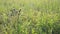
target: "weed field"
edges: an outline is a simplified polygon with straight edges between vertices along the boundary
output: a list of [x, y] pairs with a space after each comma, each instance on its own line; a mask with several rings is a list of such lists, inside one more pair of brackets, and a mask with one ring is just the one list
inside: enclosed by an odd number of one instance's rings
[[0, 34], [60, 34], [60, 0], [0, 0]]

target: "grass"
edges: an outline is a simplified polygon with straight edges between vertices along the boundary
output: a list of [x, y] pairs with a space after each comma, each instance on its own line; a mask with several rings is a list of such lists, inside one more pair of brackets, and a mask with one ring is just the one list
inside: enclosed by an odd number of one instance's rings
[[[59, 30], [60, 26], [60, 5], [58, 4], [60, 4], [59, 0], [0, 0], [0, 34], [60, 34], [60, 28]], [[20, 8], [21, 10], [19, 14], [19, 12]]]

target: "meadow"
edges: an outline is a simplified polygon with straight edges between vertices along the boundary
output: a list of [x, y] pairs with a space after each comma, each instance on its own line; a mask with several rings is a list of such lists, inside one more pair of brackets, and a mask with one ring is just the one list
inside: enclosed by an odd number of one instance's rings
[[0, 34], [60, 34], [60, 0], [0, 0]]

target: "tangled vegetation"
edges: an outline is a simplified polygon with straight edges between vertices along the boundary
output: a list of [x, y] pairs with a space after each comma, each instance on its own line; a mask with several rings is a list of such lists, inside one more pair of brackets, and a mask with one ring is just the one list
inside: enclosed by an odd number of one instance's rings
[[60, 2], [59, 0], [0, 0], [0, 34], [60, 34], [60, 4], [59, 6]]

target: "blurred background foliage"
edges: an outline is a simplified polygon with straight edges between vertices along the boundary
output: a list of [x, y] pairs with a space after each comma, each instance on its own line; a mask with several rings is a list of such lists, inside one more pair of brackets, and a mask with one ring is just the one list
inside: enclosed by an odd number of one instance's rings
[[60, 34], [60, 0], [0, 0], [0, 34]]

